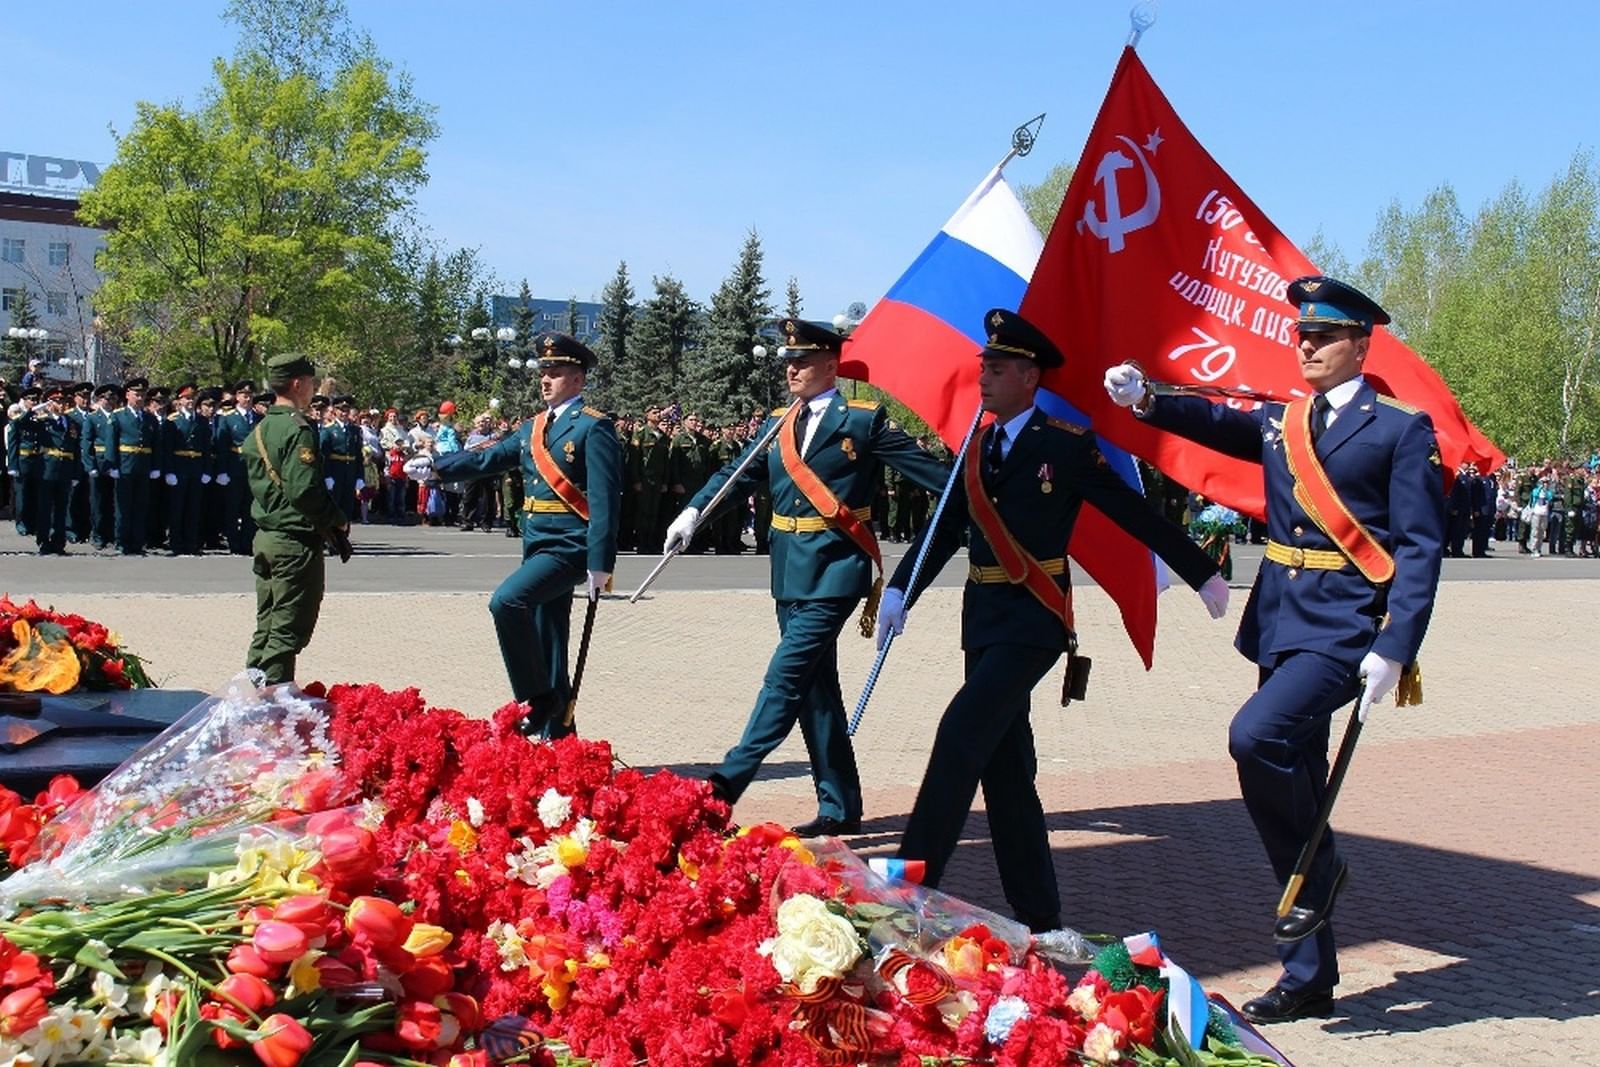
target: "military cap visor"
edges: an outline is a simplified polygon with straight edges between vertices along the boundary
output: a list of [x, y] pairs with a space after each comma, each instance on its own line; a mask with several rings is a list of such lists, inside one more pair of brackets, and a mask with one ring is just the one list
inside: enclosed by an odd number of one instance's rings
[[70, 391], [75, 394], [92, 394], [95, 388], [93, 382], [82, 382], [74, 384]]
[[147, 378], [137, 377], [126, 381], [122, 387], [125, 392], [134, 390], [138, 390], [142, 391], [148, 388], [149, 384]]
[[317, 409], [322, 409], [329, 406], [330, 401], [327, 396], [318, 394], [312, 397], [310, 401], [310, 407]]
[[1064, 358], [1060, 351], [1043, 332], [1015, 312], [1000, 308], [990, 310], [985, 316], [986, 346], [978, 352], [980, 356], [1029, 360], [1044, 370], [1064, 365]]
[[31, 400], [35, 401], [41, 399], [42, 393], [40, 387], [30, 387], [19, 392], [19, 399], [24, 400]]
[[797, 358], [819, 353], [838, 354], [842, 352], [844, 337], [833, 330], [796, 318], [788, 318], [780, 322], [779, 326], [785, 340], [778, 353], [780, 359]]
[[1369, 335], [1376, 325], [1387, 325], [1391, 319], [1381, 306], [1353, 286], [1325, 276], [1304, 276], [1289, 284], [1286, 295], [1288, 301], [1299, 306], [1297, 327], [1301, 333], [1325, 332], [1343, 328], [1356, 328]]

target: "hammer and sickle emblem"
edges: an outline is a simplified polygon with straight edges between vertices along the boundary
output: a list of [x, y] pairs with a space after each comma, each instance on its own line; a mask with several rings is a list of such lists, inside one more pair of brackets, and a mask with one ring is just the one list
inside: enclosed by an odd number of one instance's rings
[[1137, 159], [1143, 170], [1146, 196], [1145, 202], [1137, 211], [1124, 215], [1121, 210], [1117, 172], [1134, 167], [1134, 161], [1120, 149], [1113, 149], [1103, 155], [1095, 171], [1095, 183], [1104, 189], [1104, 218], [1095, 215], [1096, 202], [1092, 199], [1085, 204], [1082, 218], [1076, 224], [1079, 234], [1086, 227], [1097, 237], [1107, 242], [1108, 252], [1115, 253], [1125, 248], [1125, 235], [1154, 223], [1160, 209], [1160, 188], [1143, 150], [1130, 138], [1118, 134], [1118, 140], [1124, 143]]

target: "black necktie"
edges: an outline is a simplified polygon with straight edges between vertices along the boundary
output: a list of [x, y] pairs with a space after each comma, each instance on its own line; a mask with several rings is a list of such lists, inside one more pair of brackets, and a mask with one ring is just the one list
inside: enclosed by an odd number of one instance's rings
[[1331, 404], [1325, 394], [1319, 393], [1313, 398], [1312, 427], [1312, 435], [1314, 443], [1319, 439], [1327, 427]]
[[806, 429], [811, 413], [810, 404], [807, 402], [802, 404], [795, 421], [795, 443], [798, 454], [803, 455], [806, 437]]
[[1004, 459], [1003, 444], [1006, 436], [1004, 427], [997, 424], [993, 430], [987, 452], [987, 462], [988, 472], [991, 476], [996, 475], [999, 471]]

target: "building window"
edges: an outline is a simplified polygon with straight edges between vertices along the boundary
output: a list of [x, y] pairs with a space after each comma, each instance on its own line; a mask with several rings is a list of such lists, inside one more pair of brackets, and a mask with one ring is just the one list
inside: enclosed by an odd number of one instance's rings
[[25, 242], [22, 238], [0, 238], [0, 261], [15, 263], [23, 263], [25, 256]]
[[46, 343], [44, 351], [44, 358], [47, 363], [59, 363], [66, 357], [67, 347], [65, 341], [51, 341]]
[[22, 290], [15, 288], [0, 289], [0, 311], [10, 312], [22, 301]]
[[68, 262], [70, 255], [70, 242], [50, 242], [48, 248], [48, 264], [54, 267], [65, 266]]
[[60, 291], [48, 291], [47, 296], [47, 313], [54, 315], [67, 315], [69, 306], [68, 293]]

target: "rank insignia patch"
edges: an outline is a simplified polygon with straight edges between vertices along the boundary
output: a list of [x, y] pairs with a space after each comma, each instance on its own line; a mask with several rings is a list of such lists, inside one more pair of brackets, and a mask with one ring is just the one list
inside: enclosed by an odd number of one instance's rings
[[311, 465], [315, 463], [316, 457], [315, 451], [309, 447], [302, 447], [299, 451], [299, 458], [303, 464]]

